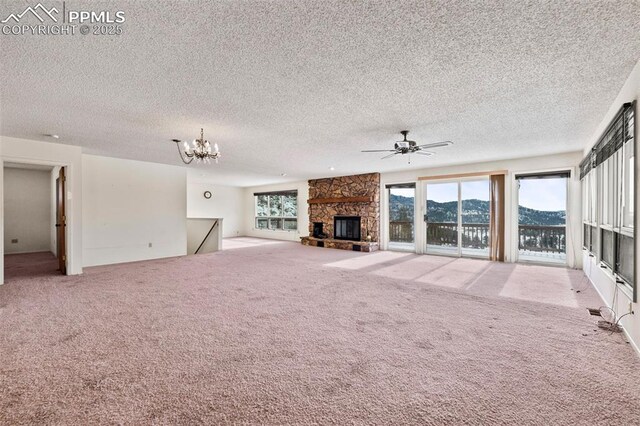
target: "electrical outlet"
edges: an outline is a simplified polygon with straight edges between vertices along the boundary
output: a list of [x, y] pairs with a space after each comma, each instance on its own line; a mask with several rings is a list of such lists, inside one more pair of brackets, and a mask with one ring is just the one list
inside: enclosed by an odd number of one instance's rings
[[152, 248], [152, 244], [150, 241], [148, 244], [149, 249], [150, 248]]
[[17, 239], [11, 239], [11, 243], [13, 244], [17, 244], [19, 240]]

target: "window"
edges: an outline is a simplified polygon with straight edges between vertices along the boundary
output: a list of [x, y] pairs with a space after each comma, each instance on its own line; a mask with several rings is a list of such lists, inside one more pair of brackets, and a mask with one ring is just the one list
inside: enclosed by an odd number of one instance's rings
[[634, 171], [635, 163], [633, 138], [630, 141], [626, 142], [623, 148], [622, 159], [623, 164], [622, 171], [622, 203], [621, 214], [622, 212], [621, 223], [622, 227], [631, 230], [634, 228], [634, 212], [635, 208], [634, 189]]
[[601, 261], [607, 266], [612, 270], [614, 266], [614, 234], [612, 230], [601, 229]]
[[591, 170], [583, 179], [584, 214], [583, 218], [584, 222], [583, 241], [583, 247], [588, 251], [597, 257], [598, 255], [598, 245], [597, 243], [598, 231], [596, 226], [598, 209], [598, 191], [596, 179], [598, 174], [596, 170]]
[[587, 223], [592, 224], [596, 223], [598, 210], [597, 194], [598, 194], [596, 182], [597, 176], [596, 170], [591, 170], [588, 174], [584, 176], [582, 183], [583, 187], [583, 220]]
[[595, 226], [590, 226], [590, 230], [589, 233], [590, 237], [589, 250], [597, 259], [600, 259], [600, 254], [598, 240], [598, 228]]
[[589, 180], [589, 188], [590, 196], [589, 194], [590, 201], [589, 208], [590, 206], [589, 217], [589, 222], [593, 223], [597, 222], [597, 215], [598, 195], [597, 188], [596, 175], [595, 171], [590, 173]]
[[597, 257], [614, 275], [617, 282], [634, 289], [634, 300], [638, 300], [635, 279], [635, 245], [634, 241], [635, 209], [635, 155], [634, 151], [635, 137], [635, 102], [623, 106], [593, 149], [580, 165], [583, 193], [583, 247]]
[[255, 225], [256, 229], [275, 230], [284, 230], [288, 231], [297, 230], [297, 191], [280, 191], [282, 192], [260, 193], [255, 193]]
[[615, 216], [617, 209], [614, 201], [619, 199], [619, 195], [616, 193], [617, 185], [616, 173], [617, 169], [615, 162], [616, 162], [616, 155], [614, 155], [598, 166], [599, 183], [600, 187], [597, 189], [601, 195], [599, 204], [600, 208], [600, 225], [611, 228], [614, 224]]
[[621, 234], [616, 234], [617, 243], [615, 271], [618, 276], [624, 280], [624, 282], [630, 284], [634, 282], [634, 238]]
[[591, 251], [590, 242], [591, 242], [591, 238], [590, 234], [591, 228], [588, 224], [583, 224], [583, 248], [588, 251]]

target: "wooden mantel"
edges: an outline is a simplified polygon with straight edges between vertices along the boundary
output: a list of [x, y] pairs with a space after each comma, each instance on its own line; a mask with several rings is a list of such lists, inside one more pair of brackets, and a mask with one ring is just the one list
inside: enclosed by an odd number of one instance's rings
[[352, 197], [343, 197], [325, 198], [321, 198], [309, 199], [308, 202], [310, 204], [317, 204], [340, 203], [368, 203], [373, 202], [373, 196], [356, 196]]

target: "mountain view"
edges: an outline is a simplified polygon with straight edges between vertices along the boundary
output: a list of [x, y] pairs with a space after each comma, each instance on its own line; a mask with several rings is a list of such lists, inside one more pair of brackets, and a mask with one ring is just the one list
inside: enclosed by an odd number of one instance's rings
[[[542, 211], [519, 206], [519, 223], [529, 225], [543, 225], [547, 226], [564, 225], [566, 218], [566, 211]], [[476, 199], [462, 200], [463, 220], [464, 223], [489, 223], [489, 202]], [[457, 201], [440, 203], [428, 199], [428, 217], [430, 222], [457, 222]], [[391, 221], [411, 221], [414, 209], [414, 198], [391, 194], [390, 199], [390, 215]]]

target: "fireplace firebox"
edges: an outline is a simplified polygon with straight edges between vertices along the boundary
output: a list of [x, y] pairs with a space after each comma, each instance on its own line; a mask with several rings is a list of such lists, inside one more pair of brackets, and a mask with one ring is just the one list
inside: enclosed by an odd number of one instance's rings
[[361, 218], [358, 216], [334, 216], [334, 239], [343, 240], [360, 241], [361, 237]]
[[315, 238], [321, 238], [319, 239], [328, 238], [328, 235], [325, 234], [323, 230], [323, 223], [321, 222], [313, 222], [313, 232], [312, 236]]

